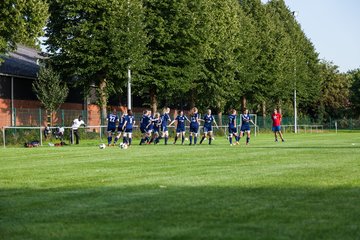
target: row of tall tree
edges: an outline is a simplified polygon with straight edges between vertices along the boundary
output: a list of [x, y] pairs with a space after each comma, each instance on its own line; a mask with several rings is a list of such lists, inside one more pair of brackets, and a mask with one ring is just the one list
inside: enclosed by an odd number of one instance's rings
[[[360, 113], [359, 82], [359, 71], [355, 70], [345, 74], [339, 72], [337, 66], [329, 62], [319, 61], [318, 54], [309, 38], [305, 35], [297, 21], [294, 13], [285, 4], [283, 0], [270, 0], [265, 4], [258, 0], [176, 0], [49, 0], [47, 4], [40, 0], [30, 0], [34, 7], [32, 13], [39, 9], [37, 4], [41, 3], [49, 9], [48, 13], [41, 8], [42, 18], [49, 15], [46, 28], [48, 51], [50, 55], [49, 64], [70, 84], [80, 85], [89, 90], [91, 86], [96, 86], [104, 115], [109, 95], [122, 95], [126, 87], [128, 69], [132, 71], [134, 94], [155, 111], [160, 106], [169, 105], [173, 107], [188, 109], [195, 105], [201, 109], [211, 108], [220, 114], [231, 108], [249, 108], [254, 112], [265, 115], [271, 111], [273, 107], [280, 107], [286, 115], [293, 115], [294, 94], [296, 90], [299, 113], [320, 120], [352, 114]], [[18, 37], [8, 37], [2, 42], [7, 42], [10, 47]], [[37, 27], [34, 32], [39, 33], [39, 27], [41, 22], [38, 17]], [[28, 21], [33, 18], [19, 17]]]

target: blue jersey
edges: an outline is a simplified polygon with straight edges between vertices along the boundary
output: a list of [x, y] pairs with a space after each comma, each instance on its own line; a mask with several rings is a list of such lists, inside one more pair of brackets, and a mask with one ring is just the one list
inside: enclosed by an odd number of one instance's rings
[[194, 113], [193, 116], [192, 114], [190, 120], [191, 124], [198, 124], [199, 114], [198, 113]]
[[149, 116], [150, 120], [149, 121], [150, 125], [148, 126], [148, 130], [153, 130], [154, 126], [154, 122], [155, 122], [154, 116]]
[[120, 119], [120, 120], [118, 128], [121, 129], [123, 128], [125, 121], [127, 115], [123, 115]]
[[214, 122], [214, 117], [211, 115], [206, 114], [203, 119], [204, 121], [204, 126], [207, 127], [211, 127], [212, 125], [213, 120]]
[[161, 123], [162, 127], [166, 127], [168, 123], [168, 121], [169, 121], [171, 120], [169, 114], [165, 113], [166, 114], [161, 115]]
[[236, 127], [236, 115], [232, 114], [231, 113], [228, 117], [229, 121], [229, 127], [234, 128], [232, 127]]
[[126, 125], [126, 129], [129, 130], [133, 128], [134, 118], [134, 116], [132, 116], [126, 115], [125, 117]]
[[175, 120], [177, 121], [177, 127], [178, 129], [182, 128], [180, 129], [185, 129], [185, 120], [187, 120], [187, 117], [183, 115], [184, 116], [178, 115]]
[[140, 121], [140, 128], [144, 129], [149, 125], [151, 118], [150, 120], [150, 116], [146, 115], [143, 115]]
[[154, 132], [159, 132], [160, 130], [161, 125], [162, 127], [161, 117], [160, 119], [158, 118], [153, 120], [154, 126]]
[[111, 114], [113, 113], [109, 114], [107, 117], [108, 121], [108, 129], [115, 129], [116, 127], [116, 123], [118, 120], [118, 116], [115, 114]]
[[244, 126], [249, 127], [250, 125], [250, 115], [248, 114], [243, 114], [242, 117], [242, 126], [246, 127]]

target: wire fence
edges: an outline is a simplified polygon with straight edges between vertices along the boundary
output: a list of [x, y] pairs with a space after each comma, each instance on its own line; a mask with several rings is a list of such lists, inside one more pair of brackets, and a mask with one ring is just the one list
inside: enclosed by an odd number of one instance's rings
[[[52, 115], [52, 126], [60, 126], [67, 127], [71, 126], [73, 120], [80, 115], [82, 115], [88, 125], [100, 125], [105, 123], [105, 117], [101, 116], [100, 111], [73, 110], [61, 109]], [[48, 118], [45, 110], [40, 108], [36, 109], [32, 108], [15, 108], [12, 113], [11, 119], [12, 119], [11, 123], [9, 122], [8, 126], [14, 126], [40, 127], [46, 125]], [[322, 130], [340, 129], [353, 130], [360, 129], [360, 119], [347, 118], [337, 119], [327, 119], [321, 122], [312, 120], [311, 118], [304, 116], [306, 117], [299, 117], [297, 122], [299, 126], [309, 126], [322, 125]], [[260, 132], [265, 131], [270, 131], [272, 126], [271, 116], [262, 117], [264, 116], [258, 116], [253, 119], [258, 127]], [[282, 125], [294, 130], [290, 126], [294, 124], [294, 118], [284, 116], [282, 120]], [[228, 123], [228, 119], [227, 115], [222, 115], [221, 117], [214, 115], [215, 119], [219, 125], [225, 125]], [[140, 121], [142, 113], [138, 112], [134, 112], [135, 121]], [[240, 124], [240, 117], [238, 117], [238, 124]], [[170, 117], [174, 118], [175, 114]], [[303, 127], [305, 131], [305, 127]]]

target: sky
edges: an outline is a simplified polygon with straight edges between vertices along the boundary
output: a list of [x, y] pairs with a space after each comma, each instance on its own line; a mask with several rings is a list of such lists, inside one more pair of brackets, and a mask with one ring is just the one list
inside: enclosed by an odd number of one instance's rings
[[[339, 67], [339, 71], [344, 72], [360, 68], [360, 0], [285, 0], [286, 5], [293, 11], [299, 12], [296, 17], [307, 37], [311, 40], [319, 54], [320, 59], [324, 59], [332, 62]], [[267, 2], [266, 0], [262, 0], [263, 2]]]

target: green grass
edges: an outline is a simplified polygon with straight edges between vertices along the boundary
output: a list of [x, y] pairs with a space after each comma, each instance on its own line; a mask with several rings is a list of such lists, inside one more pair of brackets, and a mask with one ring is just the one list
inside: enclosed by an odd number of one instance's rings
[[263, 134], [251, 140], [251, 145], [230, 147], [224, 137], [217, 138], [213, 145], [189, 146], [172, 145], [144, 146], [135, 145], [126, 151], [115, 147], [99, 150], [96, 143], [84, 142], [79, 146], [70, 146], [59, 148], [44, 147], [31, 149], [19, 148], [0, 149], [0, 239], [360, 239], [360, 133], [286, 135], [286, 143], [274, 143], [271, 134]]

